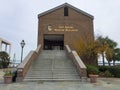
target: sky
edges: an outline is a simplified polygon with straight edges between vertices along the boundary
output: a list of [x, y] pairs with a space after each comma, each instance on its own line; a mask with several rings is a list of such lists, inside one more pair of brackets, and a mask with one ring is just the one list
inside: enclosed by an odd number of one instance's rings
[[11, 42], [12, 46], [11, 57], [12, 60], [14, 52], [16, 56], [16, 60], [20, 60], [21, 50], [20, 42], [24, 39], [26, 44], [24, 48], [24, 57], [28, 54], [30, 50], [35, 50], [37, 46], [37, 42], [38, 24], [38, 20], [37, 15], [43, 12], [53, 8], [62, 4], [66, 3], [66, 2], [94, 16], [94, 31], [95, 35], [98, 35], [107, 36], [118, 43], [118, 47], [120, 47], [120, 5], [120, 0], [0, 0], [0, 37], [5, 39]]

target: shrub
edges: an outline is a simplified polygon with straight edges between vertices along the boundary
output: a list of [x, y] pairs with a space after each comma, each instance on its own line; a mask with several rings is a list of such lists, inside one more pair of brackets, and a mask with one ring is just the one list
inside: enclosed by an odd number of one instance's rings
[[0, 68], [7, 68], [8, 67], [10, 62], [10, 58], [8, 54], [9, 53], [7, 53], [3, 51], [1, 52], [0, 53]]
[[87, 72], [88, 76], [90, 74], [98, 74], [99, 73], [99, 69], [95, 66], [90, 65], [86, 65], [87, 67]]
[[13, 76], [14, 75], [10, 69], [6, 69], [5, 71], [4, 69], [4, 76]]
[[120, 67], [116, 67], [112, 66], [111, 67], [107, 66], [99, 66], [99, 71], [101, 72], [105, 72], [106, 70], [110, 72], [114, 77], [116, 77], [120, 78]]
[[104, 73], [104, 76], [107, 77], [112, 77], [112, 73], [111, 75], [110, 71], [106, 70]]

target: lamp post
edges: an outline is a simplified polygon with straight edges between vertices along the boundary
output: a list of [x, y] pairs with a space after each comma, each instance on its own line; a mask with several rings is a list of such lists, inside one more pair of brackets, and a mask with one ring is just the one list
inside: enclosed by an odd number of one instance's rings
[[21, 46], [21, 62], [22, 64], [23, 53], [23, 49], [25, 45], [25, 41], [23, 39], [20, 44]]

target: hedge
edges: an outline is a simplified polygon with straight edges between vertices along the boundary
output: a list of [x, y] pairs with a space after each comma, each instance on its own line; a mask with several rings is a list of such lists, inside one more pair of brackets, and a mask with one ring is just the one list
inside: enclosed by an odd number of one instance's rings
[[87, 67], [87, 74], [89, 77], [89, 74], [98, 74], [99, 72], [98, 67], [90, 65], [86, 65]]
[[99, 66], [98, 68], [100, 72], [103, 72], [108, 71], [115, 77], [116, 77], [120, 78], [120, 67], [108, 66]]

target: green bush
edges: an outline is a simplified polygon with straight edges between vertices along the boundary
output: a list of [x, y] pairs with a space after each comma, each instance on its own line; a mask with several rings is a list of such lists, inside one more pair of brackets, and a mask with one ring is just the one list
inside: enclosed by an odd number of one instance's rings
[[110, 71], [106, 70], [104, 73], [104, 76], [107, 77], [112, 77], [112, 73], [111, 75]]
[[87, 72], [88, 76], [90, 74], [98, 74], [99, 73], [99, 69], [95, 66], [90, 65], [86, 65], [87, 67]]
[[120, 67], [118, 67], [110, 66], [112, 67], [108, 66], [99, 66], [99, 71], [101, 72], [105, 72], [106, 70], [110, 72], [114, 77], [116, 77], [120, 78]]
[[12, 69], [11, 71], [8, 67], [8, 69], [5, 69], [4, 72], [4, 76], [14, 76], [13, 71], [12, 73]]
[[3, 51], [1, 51], [0, 54], [0, 68], [7, 68], [8, 67], [10, 62], [10, 58], [8, 54], [9, 53], [7, 53]]

